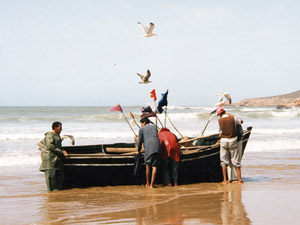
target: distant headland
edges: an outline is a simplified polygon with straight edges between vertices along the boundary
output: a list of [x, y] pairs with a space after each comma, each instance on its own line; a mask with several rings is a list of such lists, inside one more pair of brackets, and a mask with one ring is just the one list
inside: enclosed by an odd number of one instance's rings
[[238, 102], [232, 104], [232, 105], [237, 106], [258, 107], [269, 106], [275, 106], [279, 108], [289, 108], [297, 106], [300, 107], [300, 90], [287, 94], [274, 96], [267, 97], [251, 98], [242, 100]]

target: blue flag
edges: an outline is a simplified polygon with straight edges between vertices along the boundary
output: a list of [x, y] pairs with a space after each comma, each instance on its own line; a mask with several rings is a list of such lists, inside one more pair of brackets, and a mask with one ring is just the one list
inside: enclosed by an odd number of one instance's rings
[[162, 107], [165, 106], [169, 105], [168, 104], [167, 97], [168, 93], [168, 89], [165, 93], [161, 94], [161, 98], [157, 107], [157, 111], [160, 113], [164, 112], [163, 111]]

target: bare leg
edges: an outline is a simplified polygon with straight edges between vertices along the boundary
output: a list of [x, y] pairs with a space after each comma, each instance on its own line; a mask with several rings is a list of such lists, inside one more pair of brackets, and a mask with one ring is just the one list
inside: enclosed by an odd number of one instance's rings
[[150, 187], [151, 188], [155, 187], [153, 185], [155, 180], [157, 169], [157, 167], [156, 166], [152, 166], [152, 175]]
[[241, 177], [241, 167], [236, 167], [236, 169], [238, 177], [238, 181], [239, 183], [243, 183], [243, 181]]
[[149, 180], [150, 172], [150, 165], [148, 164], [146, 164], [146, 185], [144, 186], [149, 187], [150, 185], [149, 186], [149, 181], [150, 179]]
[[223, 182], [222, 180], [223, 185], [224, 184], [227, 184], [227, 175], [226, 177], [227, 173], [226, 175], [227, 170], [227, 166], [222, 166]]

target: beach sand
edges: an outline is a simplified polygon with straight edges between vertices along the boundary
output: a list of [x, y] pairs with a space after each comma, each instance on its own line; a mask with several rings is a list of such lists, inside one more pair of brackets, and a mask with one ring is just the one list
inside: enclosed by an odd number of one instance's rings
[[[244, 184], [201, 183], [197, 184], [183, 185], [176, 187], [158, 187], [153, 189], [137, 186], [94, 187], [82, 189], [73, 189], [47, 193], [43, 173], [29, 169], [21, 171], [19, 170], [11, 171], [9, 176], [1, 176], [0, 186], [1, 190], [0, 205], [0, 224], [299, 224], [300, 218], [299, 210], [300, 194], [300, 184], [299, 180], [300, 166], [292, 164], [288, 166], [279, 165], [243, 166]], [[246, 157], [250, 162], [256, 156], [250, 154]], [[298, 161], [297, 157], [291, 159], [288, 156], [287, 160]]]

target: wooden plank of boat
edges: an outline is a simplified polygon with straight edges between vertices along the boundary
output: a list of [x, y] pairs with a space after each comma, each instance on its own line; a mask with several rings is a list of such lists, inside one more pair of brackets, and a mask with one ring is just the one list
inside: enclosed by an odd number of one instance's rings
[[189, 138], [187, 137], [180, 140], [179, 143], [183, 145], [184, 144], [195, 141], [196, 140], [204, 139], [213, 138], [217, 135], [215, 134], [211, 134], [213, 135], [204, 136], [200, 136], [192, 138]]
[[135, 148], [127, 148], [111, 147], [106, 147], [105, 149], [107, 153], [124, 153], [133, 152], [137, 152], [137, 148], [133, 147]]

